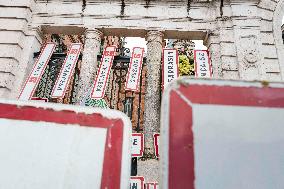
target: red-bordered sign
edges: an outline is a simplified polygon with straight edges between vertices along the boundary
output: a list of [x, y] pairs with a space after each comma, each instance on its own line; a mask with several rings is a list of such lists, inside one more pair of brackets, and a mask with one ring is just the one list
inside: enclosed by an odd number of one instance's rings
[[126, 79], [127, 78], [125, 86], [125, 90], [136, 91], [136, 92], [140, 90], [138, 89], [140, 78], [143, 61], [144, 48], [136, 47], [134, 47], [132, 53], [132, 57], [131, 57], [129, 69], [127, 75]]
[[159, 147], [160, 141], [159, 143], [160, 139], [160, 134], [159, 133], [155, 133], [154, 135], [153, 133], [154, 140], [155, 154], [158, 159], [159, 157]]
[[82, 45], [81, 43], [72, 43], [70, 46], [70, 47], [64, 62], [60, 71], [60, 73], [57, 79], [53, 88], [52, 95], [50, 95], [54, 98], [63, 98], [65, 94], [72, 75], [74, 72], [77, 61], [81, 51]]
[[159, 186], [157, 182], [147, 182], [149, 183], [145, 183], [145, 189], [159, 189]]
[[131, 176], [130, 183], [130, 189], [144, 189], [144, 177], [142, 176]]
[[131, 149], [132, 157], [139, 157], [143, 156], [144, 146], [144, 135], [141, 133], [133, 133], [132, 136], [132, 147]]
[[95, 80], [94, 85], [92, 92], [91, 98], [96, 99], [100, 99], [104, 97], [106, 85], [107, 85], [109, 73], [112, 65], [115, 53], [116, 47], [117, 46], [109, 46], [105, 48], [101, 61], [98, 73]]
[[[5, 141], [9, 143], [9, 148], [5, 152], [5, 156], [1, 156], [1, 165], [0, 175], [5, 181], [1, 182], [1, 186], [8, 189], [12, 181], [17, 180], [19, 185], [24, 185], [28, 188], [32, 188], [35, 186], [42, 186], [42, 183], [46, 183], [46, 177], [50, 186], [58, 186], [74, 184], [86, 188], [110, 188], [114, 189], [125, 188], [129, 188], [130, 170], [131, 155], [130, 154], [131, 123], [128, 117], [119, 111], [94, 109], [76, 106], [71, 106], [48, 103], [27, 102], [0, 100], [0, 119], [1, 141]], [[58, 164], [59, 160], [64, 162], [58, 166], [63, 166], [60, 172], [52, 171], [54, 169], [59, 170], [54, 165]], [[2, 165], [8, 163], [9, 170], [14, 174], [7, 174], [7, 169], [2, 168]], [[94, 154], [91, 149], [96, 150], [101, 147], [103, 154]], [[99, 156], [104, 160], [94, 162], [97, 156]], [[98, 130], [101, 134], [97, 137], [103, 138], [100, 140], [93, 136], [98, 134]], [[22, 133], [17, 137], [14, 136], [17, 130]], [[48, 150], [53, 153], [48, 154], [48, 158], [44, 158]], [[16, 157], [20, 153], [22, 157], [17, 157], [15, 161], [10, 157]], [[21, 164], [21, 169], [18, 169], [17, 163]], [[38, 141], [33, 141], [32, 138], [39, 138]], [[57, 149], [57, 146], [62, 146], [61, 150]], [[40, 137], [33, 133], [40, 133]], [[93, 179], [92, 175], [98, 175]], [[37, 177], [37, 183], [33, 181]], [[52, 150], [54, 146], [57, 150]], [[12, 150], [16, 148], [20, 151]], [[64, 156], [57, 155], [63, 153]], [[7, 133], [15, 133], [11, 135]], [[44, 146], [40, 145], [44, 142]], [[32, 147], [24, 146], [31, 145]], [[53, 158], [57, 159], [54, 162]], [[6, 133], [5, 137], [2, 135]], [[52, 142], [53, 139], [57, 140]]]
[[212, 77], [212, 71], [213, 73], [211, 61], [210, 59], [210, 55], [208, 50], [194, 50], [194, 59], [195, 73], [195, 77], [203, 78], [207, 78]]
[[162, 72], [162, 85], [163, 89], [164, 89], [166, 85], [175, 79], [178, 78], [179, 74], [178, 65], [178, 51], [175, 49], [163, 49], [163, 55]]
[[160, 153], [162, 157], [161, 186], [164, 189], [189, 188], [193, 189], [206, 188], [234, 188], [240, 183], [244, 183], [243, 188], [263, 188], [264, 183], [266, 188], [280, 188], [284, 187], [283, 178], [278, 174], [284, 170], [281, 167], [284, 160], [284, 149], [283, 145], [284, 137], [283, 117], [284, 107], [284, 83], [274, 83], [264, 84], [260, 82], [249, 82], [208, 80], [200, 80], [180, 79], [170, 85], [164, 93], [162, 105], [161, 124], [161, 144]]
[[48, 98], [42, 98], [36, 97], [32, 97], [31, 100], [35, 101], [48, 102]]
[[55, 48], [55, 43], [46, 43], [42, 49], [40, 54], [33, 68], [22, 89], [18, 98], [18, 99], [23, 100], [27, 100], [31, 99], [38, 84], [41, 78]]

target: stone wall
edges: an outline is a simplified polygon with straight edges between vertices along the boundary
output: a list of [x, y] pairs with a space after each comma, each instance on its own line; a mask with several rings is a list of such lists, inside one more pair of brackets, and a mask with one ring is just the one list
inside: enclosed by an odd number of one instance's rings
[[31, 26], [33, 14], [33, 9], [36, 5], [34, 1], [28, 0], [7, 0], [1, 0], [0, 3], [0, 79], [0, 96], [6, 98], [15, 98], [18, 96], [21, 85], [27, 72], [27, 70], [31, 69], [33, 63], [32, 59], [33, 55], [33, 52], [38, 51], [40, 47], [41, 41], [40, 31], [38, 29]]

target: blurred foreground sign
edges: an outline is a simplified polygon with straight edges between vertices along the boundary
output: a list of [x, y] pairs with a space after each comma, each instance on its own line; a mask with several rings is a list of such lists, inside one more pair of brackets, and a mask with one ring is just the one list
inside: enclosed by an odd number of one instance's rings
[[236, 188], [249, 189], [263, 189], [272, 188], [279, 189], [284, 188], [284, 174], [283, 170], [284, 154], [284, 84], [276, 83], [244, 82], [233, 81], [199, 80], [181, 79], [169, 85], [164, 94], [163, 99], [161, 122], [161, 146], [160, 150], [162, 165], [161, 174], [162, 178], [160, 182], [161, 188], [166, 189], [186, 188], [189, 189], [205, 189], [209, 188], [228, 189]]
[[85, 188], [83, 189], [106, 188], [128, 188], [130, 176], [130, 152], [131, 124], [128, 118], [118, 111], [108, 110], [99, 110], [79, 107], [46, 103], [32, 103], [0, 100], [0, 168], [0, 188], [24, 188], [35, 189], [39, 188], [66, 189]]

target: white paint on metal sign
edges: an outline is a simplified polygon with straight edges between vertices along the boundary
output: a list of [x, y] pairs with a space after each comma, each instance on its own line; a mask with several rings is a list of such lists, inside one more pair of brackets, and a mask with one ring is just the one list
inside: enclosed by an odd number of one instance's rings
[[141, 133], [133, 133], [132, 136], [132, 145], [131, 149], [132, 157], [139, 157], [143, 156], [144, 144], [144, 135]]
[[212, 77], [212, 70], [211, 61], [209, 56], [209, 52], [206, 50], [194, 50], [195, 74], [196, 77], [203, 78], [207, 78]]
[[144, 48], [136, 47], [134, 47], [133, 50], [129, 68], [127, 76], [127, 82], [126, 80], [125, 90], [136, 91], [138, 91], [138, 89], [140, 78], [143, 61], [143, 58]]
[[92, 92], [91, 98], [98, 99], [104, 98], [105, 90], [107, 83], [109, 74], [113, 61], [115, 53], [116, 47], [114, 46], [109, 46], [105, 48], [98, 73], [98, 74], [94, 83], [94, 86]]
[[160, 134], [158, 133], [156, 133], [152, 136], [154, 137], [154, 141], [155, 153], [156, 157], [159, 158], [159, 152], [160, 138]]
[[140, 176], [132, 176], [130, 180], [130, 189], [144, 189], [144, 177]]
[[159, 189], [159, 186], [157, 182], [148, 182], [150, 183], [145, 183], [145, 189]]
[[178, 78], [179, 75], [178, 70], [178, 51], [175, 49], [163, 49], [163, 88], [165, 88], [168, 84], [169, 83], [175, 79]]
[[[284, 146], [283, 148], [284, 137], [283, 116], [284, 98], [283, 94], [284, 87], [283, 83], [269, 83], [269, 87], [265, 86], [260, 82], [226, 81], [222, 80], [200, 79], [189, 79], [183, 78], [171, 83], [164, 93], [161, 114], [161, 140], [163, 147], [160, 148], [160, 154], [162, 154], [160, 187], [167, 189], [176, 188], [176, 184], [181, 188], [193, 188], [197, 189], [212, 188], [224, 189], [233, 188], [265, 189], [270, 188], [280, 189], [284, 188], [284, 176], [282, 167], [284, 160]], [[182, 146], [185, 146], [186, 151], [180, 150]], [[177, 161], [182, 159], [187, 161]], [[184, 164], [188, 166], [184, 169]]]
[[283, 109], [273, 108], [239, 107], [203, 105], [196, 105], [193, 109], [193, 125], [194, 139], [195, 179], [195, 183], [196, 189], [211, 188], [225, 189], [238, 187], [239, 188], [262, 189], [274, 188], [279, 189], [284, 188], [284, 177], [282, 164], [284, 166], [284, 134], [283, 119], [284, 113]]
[[[0, 188], [31, 188], [42, 188], [46, 187], [56, 189], [89, 188], [129, 188], [131, 153], [131, 123], [128, 117], [124, 114], [118, 111], [67, 105], [49, 103], [16, 101], [0, 99], [0, 167]], [[116, 172], [112, 170], [115, 166]], [[110, 181], [109, 176], [113, 177]]]
[[65, 94], [72, 75], [74, 72], [77, 61], [82, 47], [82, 44], [78, 43], [72, 43], [69, 50], [64, 62], [60, 71], [60, 73], [57, 79], [53, 89], [52, 94], [51, 96], [55, 98], [63, 98]]
[[106, 140], [107, 129], [101, 128], [82, 127], [71, 125], [65, 125], [54, 123], [4, 119], [0, 119], [0, 147], [1, 151], [0, 172], [0, 188], [36, 188], [71, 189], [82, 188], [87, 189], [100, 188], [101, 183], [102, 171], [104, 156], [104, 152]]
[[42, 50], [31, 72], [24, 85], [18, 98], [21, 100], [27, 100], [31, 99], [38, 84], [46, 67], [55, 48], [55, 43], [47, 43]]

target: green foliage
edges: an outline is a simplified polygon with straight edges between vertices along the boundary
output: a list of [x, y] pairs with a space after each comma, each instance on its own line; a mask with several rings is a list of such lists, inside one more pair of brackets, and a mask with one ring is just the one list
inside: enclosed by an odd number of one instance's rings
[[108, 109], [108, 106], [105, 100], [103, 99], [95, 99], [87, 98], [85, 102], [85, 106], [89, 106], [101, 108]]
[[194, 60], [188, 57], [187, 55], [182, 54], [180, 55], [179, 56], [179, 75], [182, 76], [190, 75], [194, 75]]

